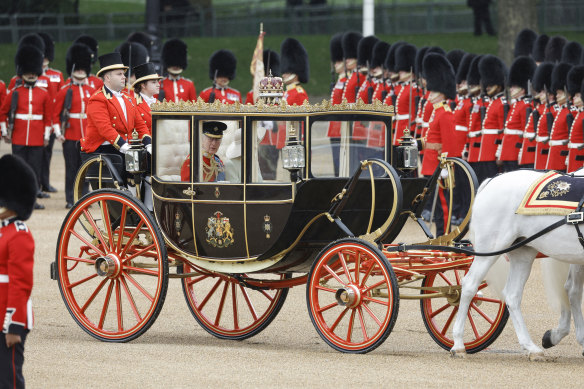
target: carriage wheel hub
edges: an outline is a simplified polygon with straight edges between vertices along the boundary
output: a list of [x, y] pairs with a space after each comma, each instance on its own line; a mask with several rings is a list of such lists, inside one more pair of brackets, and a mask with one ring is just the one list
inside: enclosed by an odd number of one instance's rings
[[352, 285], [350, 285], [343, 288], [338, 289], [336, 293], [335, 292], [335, 297], [339, 305], [348, 307], [353, 308], [359, 304], [361, 300], [361, 294], [358, 288]]
[[95, 267], [96, 271], [99, 276], [112, 278], [117, 276], [121, 269], [121, 264], [120, 260], [115, 254], [109, 254], [104, 257], [100, 257], [96, 259], [95, 263]]

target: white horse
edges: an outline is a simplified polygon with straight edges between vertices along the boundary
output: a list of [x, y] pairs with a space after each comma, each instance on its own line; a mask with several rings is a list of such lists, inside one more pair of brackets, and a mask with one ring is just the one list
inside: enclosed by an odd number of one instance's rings
[[[506, 254], [509, 261], [509, 274], [502, 293], [508, 308], [521, 347], [526, 350], [531, 360], [543, 357], [543, 350], [533, 343], [526, 326], [520, 308], [524, 286], [529, 276], [534, 260], [539, 252], [556, 260], [571, 264], [567, 281], [566, 276], [565, 265], [552, 260], [547, 261], [544, 276], [548, 278], [548, 285], [564, 286], [566, 292], [555, 290], [555, 296], [561, 307], [561, 315], [559, 325], [556, 329], [547, 331], [542, 340], [543, 346], [547, 348], [556, 344], [569, 333], [571, 314], [574, 318], [577, 340], [584, 348], [584, 321], [581, 310], [582, 288], [584, 281], [584, 247], [580, 244], [574, 225], [565, 224], [530, 242], [524, 246]], [[526, 170], [522, 170], [500, 175], [482, 184], [479, 190], [472, 209], [471, 238], [475, 252], [493, 252], [505, 249], [513, 244], [531, 236], [565, 216], [544, 215], [540, 216], [528, 216], [515, 213], [525, 195], [533, 183], [545, 173]], [[477, 256], [462, 283], [462, 291], [459, 308], [453, 329], [454, 344], [451, 350], [452, 356], [465, 356], [463, 336], [465, 320], [471, 299], [476, 293], [479, 285], [500, 256], [493, 256]], [[584, 225], [580, 226], [584, 232]]]

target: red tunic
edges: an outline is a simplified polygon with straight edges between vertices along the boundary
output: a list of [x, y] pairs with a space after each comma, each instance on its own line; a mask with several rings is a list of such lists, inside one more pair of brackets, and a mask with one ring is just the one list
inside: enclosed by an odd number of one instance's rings
[[[410, 127], [411, 116], [415, 114], [414, 110], [415, 98], [417, 94], [416, 89], [412, 90], [412, 83], [407, 82], [402, 84], [396, 89], [397, 95], [395, 111], [396, 114], [394, 118], [395, 126], [395, 130], [393, 135], [392, 144], [395, 146], [399, 145], [402, 136], [406, 128], [410, 128], [410, 131], [413, 133], [415, 129]], [[412, 106], [410, 109], [410, 103], [411, 102]]]
[[44, 146], [45, 132], [50, 134], [52, 121], [52, 99], [46, 89], [39, 87], [35, 84], [32, 88], [23, 85], [9, 92], [0, 109], [0, 123], [5, 123], [11, 107], [12, 94], [18, 90], [18, 101], [12, 136], [12, 143], [16, 145], [29, 146]]
[[50, 68], [48, 68], [44, 71], [44, 75], [48, 77], [50, 84], [49, 88], [53, 97], [57, 96], [56, 95], [64, 84], [64, 80], [62, 72], [58, 70]]
[[30, 299], [33, 283], [34, 251], [35, 246], [33, 237], [25, 223], [15, 219], [5, 220], [0, 224], [0, 314], [5, 332], [13, 334], [24, 335], [26, 331], [32, 329], [33, 321], [32, 305]]
[[[336, 105], [341, 104], [343, 98], [344, 90], [347, 80], [346, 76], [343, 74], [341, 74], [331, 93], [331, 104]], [[341, 136], [341, 122], [329, 122], [329, 128], [327, 133], [327, 137], [338, 138]]]
[[499, 160], [504, 161], [518, 161], [518, 156], [527, 119], [527, 108], [532, 106], [528, 100], [520, 99], [512, 104], [506, 123], [503, 135]]
[[546, 169], [560, 170], [562, 171], [566, 169], [566, 156], [561, 156], [562, 152], [567, 151], [567, 147], [569, 135], [569, 130], [567, 121], [567, 117], [570, 112], [569, 108], [566, 106], [562, 106], [560, 111], [555, 116], [550, 135], [550, 139], [548, 143], [549, 147], [549, 151]]
[[357, 98], [358, 91], [362, 83], [366, 81], [366, 75], [363, 74], [357, 71], [354, 71], [348, 75], [348, 80], [343, 93], [343, 99], [346, 99], [348, 103], [355, 103]]
[[468, 162], [474, 163], [479, 161], [480, 147], [482, 138], [481, 133], [482, 124], [481, 121], [481, 107], [485, 107], [488, 103], [488, 101], [478, 97], [472, 97], [472, 105], [469, 117], [468, 134], [468, 147], [469, 153], [468, 158]]
[[[442, 153], [448, 153], [448, 156], [454, 156], [455, 152], [454, 143], [448, 141], [454, 137], [455, 126], [454, 121], [454, 115], [447, 102], [434, 105], [433, 112], [429, 122], [429, 128], [425, 139], [426, 143], [437, 143], [442, 144]], [[439, 155], [437, 150], [426, 149], [424, 155], [422, 166], [421, 174], [426, 176], [434, 173], [439, 164]]]
[[379, 79], [377, 83], [376, 88], [373, 95], [373, 100], [383, 101], [383, 93], [385, 90], [388, 95], [391, 87], [390, 84], [382, 79]]
[[552, 117], [555, 117], [558, 110], [559, 110], [559, 106], [555, 104], [548, 108], [546, 106], [543, 113], [540, 118], [538, 122], [536, 134], [536, 144], [535, 169], [545, 169], [547, 165], [548, 154], [549, 152], [549, 147], [548, 143], [549, 139], [548, 124], [548, 117], [547, 113], [551, 113]]
[[[286, 101], [288, 105], [302, 105], [305, 101], [308, 102], [308, 96], [304, 88], [297, 83], [294, 83], [287, 85], [286, 90], [284, 93], [283, 97]], [[278, 128], [277, 139], [276, 145], [278, 149], [282, 149], [285, 145], [286, 141], [286, 131], [285, 122], [281, 122]]]
[[[193, 101], [197, 99], [195, 84], [189, 79], [184, 78], [181, 76], [174, 80], [167, 77], [161, 80], [160, 89], [162, 91], [164, 91], [164, 100], [171, 102], [188, 101]], [[155, 98], [159, 98], [156, 94]]]
[[222, 88], [217, 88], [209, 87], [201, 92], [200, 97], [203, 101], [208, 102], [213, 91], [215, 92], [215, 101], [219, 101], [223, 103], [229, 104], [233, 104], [236, 102], [242, 103], [240, 91], [230, 87]]
[[571, 128], [568, 147], [569, 151], [568, 159], [567, 172], [573, 172], [583, 167], [584, 165], [584, 108], [579, 108], [576, 114]]
[[536, 140], [535, 139], [536, 135], [535, 120], [536, 114], [540, 119], [544, 112], [545, 106], [544, 104], [539, 104], [535, 110], [531, 114], [528, 118], [524, 131], [522, 141], [521, 150], [518, 161], [519, 165], [530, 165], [535, 163]]
[[[35, 84], [36, 87], [40, 87], [46, 89], [52, 100], [58, 91], [57, 85], [52, 84], [49, 76], [42, 74], [44, 75], [39, 76]], [[10, 82], [8, 89], [11, 90], [16, 86], [16, 81], [21, 79], [19, 76], [13, 76]]]
[[136, 107], [142, 120], [143, 120], [147, 127], [150, 135], [152, 134], [152, 116], [150, 107], [147, 103], [142, 97], [139, 93], [135, 98], [136, 103]]
[[137, 131], [144, 144], [151, 144], [151, 139], [148, 129], [135, 106], [133, 101], [127, 96], [122, 94], [127, 114], [127, 120], [124, 114], [124, 112], [117, 99], [105, 86], [100, 90], [95, 92], [90, 99], [87, 106], [88, 124], [85, 137], [81, 139], [81, 150], [88, 153], [94, 152], [101, 144], [108, 142], [118, 149], [126, 143], [129, 136], [131, 136], [133, 129]]
[[373, 91], [372, 95], [371, 100], [373, 100], [373, 96], [375, 89], [377, 85], [376, 81], [373, 79], [369, 79], [369, 81], [366, 77], [365, 80], [361, 85], [359, 89], [358, 96], [358, 98], [362, 100], [363, 102], [367, 104], [371, 104], [372, 102], [373, 101], [369, 101], [369, 90], [371, 87], [372, 93]]
[[[88, 84], [73, 84], [69, 83], [62, 87], [55, 99], [53, 115], [53, 120], [54, 126], [60, 125], [60, 132], [64, 135], [67, 140], [77, 141], [85, 136], [87, 125], [87, 105], [91, 96], [95, 91]], [[66, 94], [70, 88], [72, 92], [72, 96], [70, 112], [70, 118], [68, 124], [68, 128], [64, 128], [60, 120], [61, 110], [62, 112]]]
[[481, 162], [495, 161], [498, 144], [502, 138], [502, 134], [504, 127], [504, 106], [505, 100], [502, 93], [494, 97], [494, 98], [487, 107], [485, 119], [482, 128], [482, 137], [478, 161]]
[[5, 81], [0, 80], [0, 106], [1, 106], [3, 101], [6, 96], [7, 92], [6, 86], [4, 82]]
[[473, 103], [471, 97], [465, 97], [460, 99], [454, 111], [455, 131], [455, 141], [458, 149], [460, 149], [461, 155], [465, 147], [467, 141], [468, 135], [468, 128], [470, 119], [470, 115]]

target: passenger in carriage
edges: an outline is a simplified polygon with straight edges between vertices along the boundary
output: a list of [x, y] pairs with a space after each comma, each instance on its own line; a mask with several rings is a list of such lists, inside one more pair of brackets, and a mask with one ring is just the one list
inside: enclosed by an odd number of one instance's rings
[[[223, 136], [223, 132], [228, 128], [225, 123], [217, 121], [208, 121], [203, 123], [202, 127], [201, 146], [201, 154], [202, 176], [200, 179], [201, 182], [208, 182], [225, 181], [225, 167], [223, 161], [216, 154], [221, 144]], [[191, 168], [190, 157], [188, 155], [181, 168], [181, 181], [191, 181]]]

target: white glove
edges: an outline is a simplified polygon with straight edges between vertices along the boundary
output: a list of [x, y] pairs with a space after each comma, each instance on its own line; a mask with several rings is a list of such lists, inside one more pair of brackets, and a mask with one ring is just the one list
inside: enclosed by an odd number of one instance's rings
[[56, 137], [60, 137], [62, 133], [61, 134], [61, 129], [59, 124], [58, 123], [54, 123], [56, 124], [53, 124], [53, 132], [55, 133]]
[[44, 136], [44, 140], [48, 141], [50, 138], [51, 133], [52, 129], [52, 127], [50, 126], [46, 126], [45, 129]]
[[128, 143], [124, 143], [120, 148], [120, 152], [124, 154], [125, 154], [129, 151], [130, 147]]
[[152, 154], [152, 146], [153, 145], [149, 144], [145, 146], [146, 151], [150, 154]]
[[518, 155], [518, 159], [516, 160], [520, 161], [522, 160], [522, 158], [523, 148], [522, 147], [519, 151]]
[[273, 122], [271, 121], [262, 121], [261, 124], [261, 126], [267, 130], [273, 130]]
[[0, 127], [1, 135], [4, 136], [8, 136], [7, 130], [7, 126], [6, 122], [0, 122]]
[[499, 160], [501, 156], [502, 150], [502, 145], [499, 145], [496, 152], [496, 159]]
[[448, 169], [444, 168], [443, 168], [440, 173], [440, 178], [445, 179], [449, 176]]

